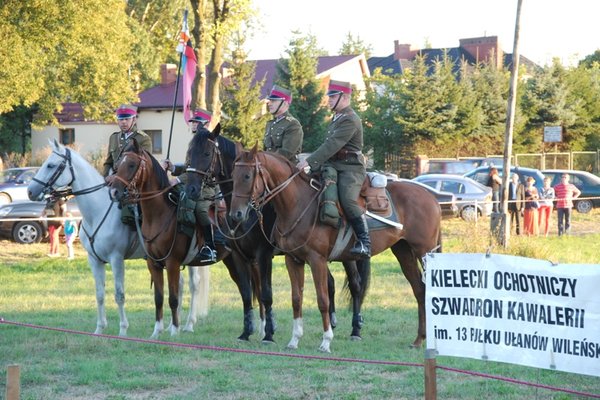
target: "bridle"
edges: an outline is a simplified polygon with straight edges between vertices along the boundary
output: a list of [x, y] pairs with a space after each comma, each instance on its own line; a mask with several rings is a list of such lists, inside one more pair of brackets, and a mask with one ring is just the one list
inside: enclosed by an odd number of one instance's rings
[[59, 191], [63, 195], [75, 195], [73, 196], [88, 194], [96, 191], [107, 185], [105, 182], [88, 188], [77, 191], [72, 191], [72, 184], [76, 179], [72, 162], [71, 151], [66, 147], [64, 155], [56, 151], [51, 152], [63, 159], [46, 183], [34, 177], [31, 179], [42, 186], [42, 194], [50, 194], [58, 192], [53, 186], [68, 166], [72, 178], [66, 186], [69, 190], [65, 191]]
[[118, 174], [113, 175], [113, 179], [120, 182], [124, 185], [124, 189], [125, 197], [124, 201], [128, 203], [135, 203], [157, 197], [169, 191], [172, 187], [168, 186], [163, 189], [153, 191], [145, 192], [140, 191], [141, 186], [148, 176], [147, 159], [138, 153], [131, 151], [123, 153], [119, 161], [119, 165], [125, 162], [128, 157], [133, 157], [138, 160], [137, 167], [131, 179], [127, 180], [117, 175]]
[[199, 174], [202, 178], [202, 184], [216, 184], [225, 183], [231, 181], [231, 179], [227, 179], [217, 180], [217, 176], [215, 172], [218, 164], [219, 168], [219, 177], [224, 179], [223, 171], [225, 169], [221, 151], [220, 150], [218, 141], [207, 138], [208, 143], [212, 144], [212, 148], [210, 161], [209, 166], [206, 170], [200, 170], [196, 168], [191, 167], [187, 167], [185, 171], [191, 173]]
[[[280, 184], [271, 189], [268, 184], [268, 176], [269, 174], [258, 159], [258, 157], [256, 157], [250, 162], [237, 161], [234, 167], [251, 167], [254, 171], [252, 185], [252, 189], [249, 194], [239, 194], [234, 191], [232, 195], [239, 198], [248, 198], [247, 204], [258, 212], [261, 208], [288, 187], [292, 180], [299, 175], [302, 171], [298, 170], [292, 172], [290, 176]], [[285, 232], [280, 232], [276, 223], [275, 227], [281, 236], [285, 237], [291, 233], [299, 223], [310, 208], [306, 206], [289, 229]], [[312, 179], [310, 181], [310, 187], [314, 189], [315, 193], [308, 204], [316, 200], [321, 192], [321, 188], [317, 186], [317, 182]], [[258, 195], [259, 187], [262, 180], [263, 191]], [[313, 230], [316, 223], [316, 218], [313, 222]], [[292, 251], [303, 246], [303, 244], [295, 249], [286, 251]], [[271, 243], [276, 248], [275, 244]]]

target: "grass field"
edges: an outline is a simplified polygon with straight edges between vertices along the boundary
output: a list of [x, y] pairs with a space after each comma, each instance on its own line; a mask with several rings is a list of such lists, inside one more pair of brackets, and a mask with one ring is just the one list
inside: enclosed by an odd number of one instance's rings
[[[7, 364], [19, 364], [21, 373], [21, 399], [415, 399], [424, 397], [423, 367], [350, 362], [336, 358], [422, 364], [424, 350], [408, 348], [416, 333], [416, 302], [391, 253], [387, 252], [373, 259], [373, 280], [363, 311], [365, 318], [362, 342], [349, 341], [351, 317], [338, 291], [338, 324], [330, 356], [317, 352], [322, 332], [314, 291], [308, 270], [304, 305], [305, 333], [297, 351], [284, 348], [290, 337], [292, 320], [288, 277], [281, 257], [276, 258], [273, 277], [275, 308], [278, 325], [275, 345], [265, 347], [254, 334], [250, 343], [241, 343], [236, 340], [242, 329], [241, 299], [223, 264], [212, 266], [209, 316], [198, 324], [194, 333], [182, 333], [174, 339], [163, 333], [161, 344], [126, 341], [4, 324], [0, 324], [0, 366], [4, 377]], [[82, 249], [78, 247], [76, 260], [46, 258], [47, 244], [24, 246], [1, 240], [0, 317], [8, 321], [88, 332], [95, 330], [96, 308], [92, 277]], [[598, 263], [600, 251], [600, 234], [592, 233], [598, 222], [598, 212], [584, 216], [575, 214], [574, 236], [539, 238], [512, 237], [508, 251], [495, 245], [490, 250], [569, 263]], [[438, 399], [577, 399], [581, 396], [472, 376], [438, 369]], [[600, 394], [600, 378], [477, 360], [439, 357], [438, 365], [512, 378], [542, 385], [559, 386], [575, 391]], [[154, 309], [148, 271], [143, 261], [128, 261], [126, 273], [126, 309], [130, 324], [129, 338], [147, 339], [153, 331]], [[490, 247], [489, 220], [482, 220], [477, 226], [453, 219], [443, 223], [444, 252], [485, 252]], [[118, 335], [118, 317], [113, 299], [112, 273], [107, 273], [107, 311], [109, 320], [108, 335]], [[226, 351], [222, 348], [248, 351], [326, 357], [332, 360], [284, 357], [279, 355]], [[343, 280], [342, 266], [334, 262], [331, 266], [339, 289]], [[216, 346], [213, 350], [170, 346], [174, 344]], [[0, 396], [4, 396], [6, 379], [0, 379]]]

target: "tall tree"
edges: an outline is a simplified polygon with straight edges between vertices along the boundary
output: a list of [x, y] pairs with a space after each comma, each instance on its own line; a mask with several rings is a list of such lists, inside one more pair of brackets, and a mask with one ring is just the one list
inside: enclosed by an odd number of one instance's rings
[[315, 35], [305, 35], [298, 31], [294, 31], [288, 47], [285, 51], [288, 57], [280, 59], [277, 66], [278, 83], [292, 91], [293, 101], [290, 107], [290, 112], [298, 119], [304, 130], [303, 151], [308, 152], [315, 150], [322, 142], [325, 135], [325, 119], [330, 112], [323, 106], [324, 92], [319, 81], [316, 79], [318, 58], [323, 52], [318, 46]]
[[221, 76], [221, 71], [224, 61], [224, 56], [232, 35], [240, 29], [255, 13], [251, 0], [190, 0], [194, 13], [194, 25], [191, 31], [198, 58], [198, 68], [196, 81], [194, 89], [194, 105], [209, 109], [219, 118], [221, 106], [220, 98]]
[[367, 44], [361, 39], [359, 35], [355, 38], [351, 32], [348, 32], [342, 46], [339, 51], [339, 55], [353, 55], [364, 54], [367, 59], [370, 58], [373, 51], [373, 47], [371, 44]]
[[7, 43], [0, 46], [0, 113], [9, 112], [19, 106], [30, 107], [36, 105], [35, 123], [42, 124], [54, 121], [54, 112], [61, 109], [61, 103], [67, 101], [84, 104], [85, 116], [90, 119], [101, 119], [111, 113], [117, 103], [136, 99], [129, 73], [133, 37], [128, 29], [124, 3], [119, 0], [67, 0], [59, 2], [48, 0], [34, 0], [25, 2], [17, 0], [5, 0], [0, 5], [0, 34]]
[[577, 115], [575, 111], [580, 100], [569, 97], [569, 89], [566, 84], [566, 71], [558, 59], [554, 59], [552, 65], [543, 68], [535, 72], [533, 77], [528, 80], [522, 103], [522, 109], [527, 117], [527, 122], [524, 132], [515, 139], [515, 147], [523, 151], [538, 151], [543, 150], [543, 127], [547, 125], [560, 125], [566, 130], [561, 147], [568, 147], [570, 142], [576, 140], [568, 136], [569, 129], [576, 121]]
[[165, 62], [175, 63], [178, 61], [175, 49], [177, 41], [177, 35], [181, 26], [181, 10], [188, 4], [187, 0], [158, 1], [154, 0], [128, 0], [126, 6], [126, 12], [128, 16], [128, 25], [134, 37], [133, 49], [130, 54], [131, 62], [131, 73], [135, 86], [136, 91], [141, 91], [158, 83], [160, 79], [158, 66]]
[[255, 70], [255, 63], [247, 61], [243, 49], [239, 47], [234, 52], [231, 58], [231, 70], [232, 74], [224, 79], [223, 114], [227, 117], [222, 119], [222, 124], [227, 135], [234, 139], [239, 141], [246, 147], [252, 146], [257, 142], [262, 143], [267, 116], [261, 116], [263, 105], [260, 99], [261, 88], [264, 83], [264, 79], [260, 82], [254, 82]]

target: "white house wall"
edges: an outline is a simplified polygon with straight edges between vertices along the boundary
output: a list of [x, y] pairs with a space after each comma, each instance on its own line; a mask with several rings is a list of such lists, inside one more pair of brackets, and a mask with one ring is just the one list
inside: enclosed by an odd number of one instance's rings
[[[107, 150], [108, 141], [111, 134], [119, 130], [116, 123], [106, 124], [79, 122], [61, 124], [60, 129], [75, 129], [75, 149], [83, 155], [100, 151], [104, 154]], [[162, 130], [162, 152], [153, 154], [159, 160], [166, 158], [171, 120], [171, 112], [163, 111], [142, 110], [139, 114], [137, 126], [141, 130]], [[190, 129], [184, 121], [182, 112], [175, 113], [171, 147], [170, 152], [170, 159], [176, 162], [184, 162], [188, 144], [192, 137]], [[48, 140], [59, 140], [59, 126], [47, 126], [40, 130], [33, 130], [32, 135], [32, 153], [35, 154], [49, 145]]]

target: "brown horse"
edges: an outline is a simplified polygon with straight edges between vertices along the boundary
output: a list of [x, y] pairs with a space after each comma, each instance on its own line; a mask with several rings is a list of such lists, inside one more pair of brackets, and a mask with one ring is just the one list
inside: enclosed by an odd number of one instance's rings
[[[123, 203], [140, 203], [142, 218], [141, 228], [138, 227], [147, 257], [147, 265], [153, 282], [156, 311], [156, 321], [152, 338], [157, 338], [163, 327], [164, 278], [163, 269], [167, 271], [167, 277], [169, 294], [168, 299], [172, 314], [172, 322], [169, 328], [172, 336], [178, 333], [179, 327], [177, 309], [179, 302], [179, 280], [181, 265], [197, 251], [189, 249], [192, 241], [188, 235], [180, 232], [177, 227], [177, 201], [167, 175], [156, 159], [134, 141], [126, 147], [117, 165], [117, 170], [111, 185], [111, 196]], [[233, 264], [231, 252], [222, 245], [217, 245], [218, 258], [223, 260], [228, 267]], [[249, 326], [249, 336], [254, 327]], [[199, 241], [204, 240], [200, 236]]]
[[[321, 313], [324, 333], [319, 350], [329, 352], [333, 335], [328, 314], [327, 271], [327, 262], [354, 259], [349, 250], [353, 241], [348, 243], [342, 252], [330, 260], [330, 255], [335, 245], [339, 230], [318, 222], [317, 189], [309, 177], [299, 171], [283, 157], [267, 152], [258, 152], [255, 146], [252, 150], [240, 152], [233, 171], [233, 198], [229, 215], [236, 221], [244, 221], [250, 208], [272, 201], [277, 215], [273, 238], [279, 247], [286, 252], [286, 264], [291, 282], [294, 323], [292, 337], [287, 347], [296, 348], [303, 333], [302, 318], [302, 301], [304, 285], [304, 263], [309, 263], [316, 289], [318, 306]], [[441, 210], [435, 198], [426, 190], [410, 183], [392, 182], [387, 188], [398, 217], [404, 228], [390, 227], [370, 231], [372, 242], [372, 251], [374, 255], [391, 248], [411, 286], [418, 305], [418, 332], [412, 346], [421, 346], [426, 333], [425, 324], [425, 291], [420, 264], [425, 254], [439, 247], [441, 240]]]

